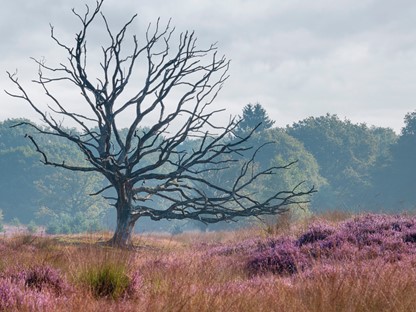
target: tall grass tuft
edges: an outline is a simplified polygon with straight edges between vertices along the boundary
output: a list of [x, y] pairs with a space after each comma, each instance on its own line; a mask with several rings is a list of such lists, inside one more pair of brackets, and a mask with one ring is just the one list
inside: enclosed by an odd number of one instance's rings
[[83, 288], [87, 288], [95, 298], [103, 298], [115, 300], [122, 298], [129, 298], [134, 296], [138, 291], [141, 286], [141, 277], [138, 272], [130, 273], [131, 269], [131, 264], [128, 257], [124, 254], [120, 254], [120, 251], [110, 251], [112, 250], [101, 251], [92, 251], [95, 256], [92, 261], [83, 261], [80, 268], [76, 269], [76, 278]]
[[123, 265], [115, 263], [104, 263], [101, 265], [96, 267], [92, 267], [81, 273], [80, 278], [83, 284], [87, 286], [95, 297], [102, 297], [114, 299], [117, 299], [127, 292], [130, 282], [129, 278], [126, 273], [126, 270]]

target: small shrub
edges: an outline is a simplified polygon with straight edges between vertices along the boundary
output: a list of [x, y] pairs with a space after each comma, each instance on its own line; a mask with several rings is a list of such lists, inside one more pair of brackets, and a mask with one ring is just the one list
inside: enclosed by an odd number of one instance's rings
[[327, 238], [331, 235], [335, 233], [335, 229], [332, 227], [322, 224], [317, 224], [310, 226], [309, 229], [298, 238], [297, 243], [300, 246], [307, 244], [315, 243], [315, 242], [323, 240]]
[[409, 243], [416, 243], [416, 232], [411, 232], [413, 233], [408, 233], [404, 235], [404, 242]]
[[98, 298], [103, 297], [113, 299], [117, 299], [125, 295], [128, 295], [130, 289], [134, 288], [123, 264], [109, 262], [107, 263], [103, 263], [97, 266], [88, 268], [83, 272], [81, 274], [80, 278], [82, 283], [88, 287], [94, 296]]
[[3, 272], [0, 276], [0, 311], [53, 311], [66, 300], [66, 296], [71, 288], [61, 276], [60, 272], [48, 266], [39, 266], [24, 270]]
[[68, 291], [70, 287], [62, 277], [59, 271], [48, 266], [38, 266], [25, 271], [24, 270], [25, 280], [25, 285], [30, 288], [36, 289], [41, 292], [44, 288], [54, 292], [56, 295], [60, 295]]
[[254, 274], [271, 272], [270, 273], [285, 275], [286, 274], [292, 275], [304, 269], [306, 263], [306, 257], [300, 253], [299, 248], [291, 241], [287, 241], [264, 250], [260, 250], [252, 254], [248, 263], [248, 269], [250, 273]]

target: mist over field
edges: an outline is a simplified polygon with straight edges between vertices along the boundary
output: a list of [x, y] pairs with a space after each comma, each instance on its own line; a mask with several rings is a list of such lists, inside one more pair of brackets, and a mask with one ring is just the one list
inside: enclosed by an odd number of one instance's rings
[[[399, 135], [387, 128], [354, 123], [330, 114], [304, 119], [285, 128], [275, 127], [262, 105], [247, 105], [240, 116], [246, 120], [241, 125], [241, 131], [246, 131], [260, 122], [269, 122], [268, 127], [259, 128], [245, 145], [253, 150], [268, 142], [274, 142], [263, 147], [255, 157], [256, 167], [281, 166], [297, 160], [289, 169], [278, 170], [276, 175], [259, 180], [252, 188], [252, 193], [261, 198], [277, 190], [288, 190], [304, 180], [304, 188], [314, 186], [319, 191], [308, 198], [311, 202], [292, 207], [293, 214], [300, 217], [332, 211], [341, 211], [347, 213], [382, 212], [395, 214], [414, 211], [416, 204], [414, 186], [416, 147], [414, 143], [416, 136], [416, 113], [412, 112], [404, 116], [405, 126]], [[3, 222], [9, 223], [13, 222], [30, 223], [45, 227], [47, 233], [73, 233], [113, 228], [114, 215], [108, 201], [101, 196], [89, 196], [105, 185], [104, 178], [94, 174], [70, 172], [42, 165], [40, 157], [29, 140], [23, 136], [27, 133], [33, 134], [28, 127], [10, 128], [22, 120], [6, 120], [0, 124], [1, 149], [0, 154], [0, 163], [2, 175], [0, 179], [0, 206], [3, 216]], [[258, 222], [249, 218], [235, 223], [222, 223], [208, 226], [196, 221], [152, 221], [148, 219], [140, 220], [135, 232], [153, 231], [177, 233], [188, 230], [222, 230], [250, 226]], [[77, 147], [56, 138], [38, 135], [39, 144], [56, 160], [69, 158], [75, 163], [84, 161]], [[212, 181], [225, 181], [235, 173], [236, 167], [204, 173]], [[190, 139], [177, 148], [192, 150], [199, 140]], [[152, 201], [152, 205], [163, 208], [164, 200]], [[143, 166], [156, 160], [148, 158], [139, 165]], [[259, 111], [254, 114], [255, 108]]]

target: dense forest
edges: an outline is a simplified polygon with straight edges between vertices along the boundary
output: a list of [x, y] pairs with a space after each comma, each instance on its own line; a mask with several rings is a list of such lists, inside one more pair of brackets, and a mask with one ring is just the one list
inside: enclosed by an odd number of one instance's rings
[[[275, 175], [263, 178], [251, 191], [257, 196], [265, 196], [273, 191], [291, 189], [303, 180], [301, 187], [315, 186], [318, 192], [313, 195], [311, 202], [301, 207], [310, 214], [330, 210], [338, 210], [352, 212], [365, 211], [394, 213], [413, 210], [416, 206], [416, 196], [414, 178], [416, 174], [416, 112], [409, 112], [404, 118], [405, 125], [399, 135], [391, 129], [352, 123], [346, 119], [342, 120], [336, 115], [310, 117], [283, 128], [276, 127], [261, 104], [244, 106], [235, 136], [226, 139], [232, 140], [256, 129], [246, 144], [250, 151], [259, 149], [255, 157], [256, 165], [263, 169], [274, 165], [284, 167]], [[113, 218], [111, 207], [103, 196], [89, 196], [104, 186], [105, 181], [98, 175], [66, 171], [44, 165], [40, 162], [41, 156], [25, 135], [33, 131], [25, 126], [15, 127], [22, 119], [0, 121], [0, 218], [7, 222], [44, 225], [48, 233], [73, 233], [111, 227]], [[56, 162], [68, 156], [77, 164], [84, 161], [77, 147], [56, 137], [39, 137], [35, 139]], [[205, 225], [193, 221], [169, 223], [144, 220], [137, 225], [138, 231], [149, 230], [180, 231], [187, 228], [205, 229]], [[223, 183], [237, 174], [232, 166], [221, 171], [205, 172], [209, 179]], [[190, 139], [177, 148], [191, 151], [196, 142]], [[226, 228], [229, 224], [219, 224], [211, 228]], [[154, 205], [163, 205], [163, 202], [155, 202]], [[241, 161], [248, 155], [241, 154]], [[78, 129], [71, 129], [75, 134]], [[153, 159], [146, 159], [150, 164]]]

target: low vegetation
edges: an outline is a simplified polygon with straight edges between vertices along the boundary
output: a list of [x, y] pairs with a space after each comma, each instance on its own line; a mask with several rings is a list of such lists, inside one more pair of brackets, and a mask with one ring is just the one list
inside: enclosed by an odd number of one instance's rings
[[134, 238], [134, 248], [127, 250], [114, 249], [99, 243], [107, 240], [111, 235], [106, 233], [85, 235], [51, 236], [22, 235], [0, 238], [0, 311], [78, 311], [80, 306], [85, 311], [340, 311], [411, 311], [416, 301], [416, 217], [366, 214], [344, 219], [341, 214], [300, 221], [275, 228], [242, 230], [233, 232], [187, 233], [173, 236], [163, 235], [140, 236]]

